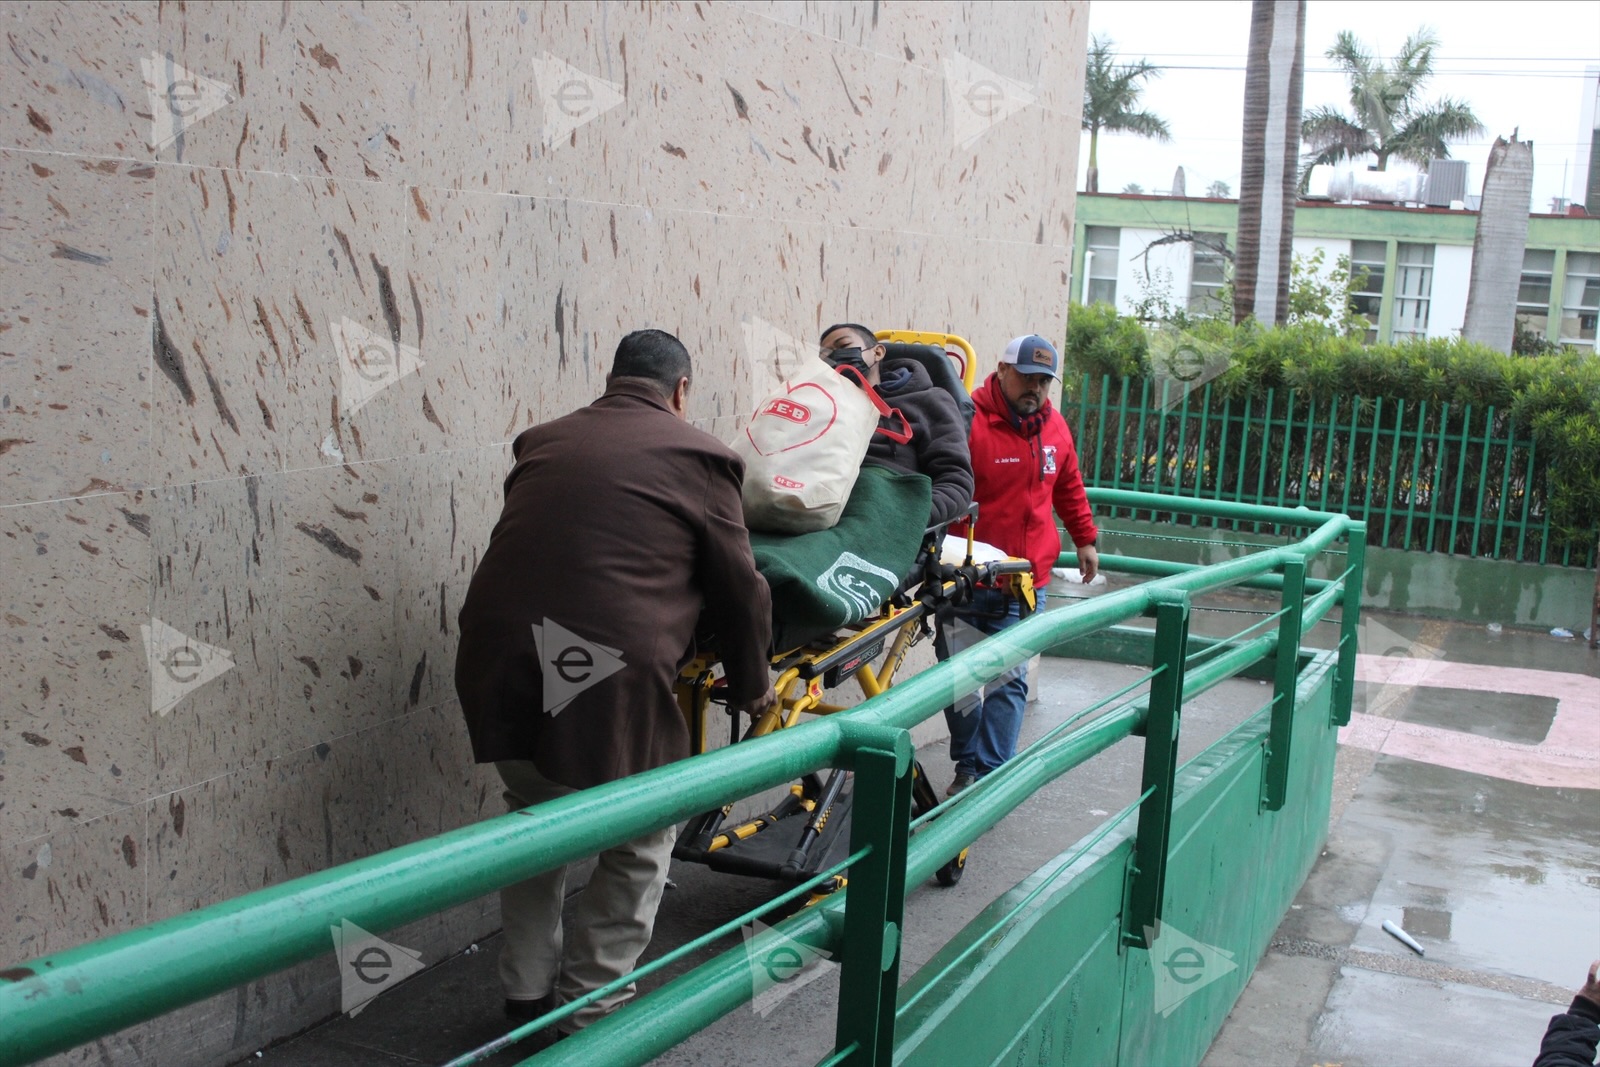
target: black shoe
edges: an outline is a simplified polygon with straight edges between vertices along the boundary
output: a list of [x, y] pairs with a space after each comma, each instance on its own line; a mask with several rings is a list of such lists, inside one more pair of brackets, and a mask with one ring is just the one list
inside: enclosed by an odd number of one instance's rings
[[556, 995], [552, 992], [540, 998], [531, 1000], [506, 999], [504, 1003], [504, 1014], [507, 1019], [518, 1024], [526, 1023], [554, 1011], [558, 1006]]
[[946, 797], [952, 797], [972, 786], [977, 780], [976, 776], [959, 772], [945, 792]]

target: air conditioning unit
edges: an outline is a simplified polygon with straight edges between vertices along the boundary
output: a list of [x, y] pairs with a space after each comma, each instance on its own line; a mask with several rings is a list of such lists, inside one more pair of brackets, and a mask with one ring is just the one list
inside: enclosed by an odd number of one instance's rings
[[1424, 203], [1433, 207], [1450, 207], [1453, 201], [1464, 201], [1466, 197], [1468, 177], [1468, 162], [1463, 160], [1433, 159], [1430, 163], [1425, 182]]

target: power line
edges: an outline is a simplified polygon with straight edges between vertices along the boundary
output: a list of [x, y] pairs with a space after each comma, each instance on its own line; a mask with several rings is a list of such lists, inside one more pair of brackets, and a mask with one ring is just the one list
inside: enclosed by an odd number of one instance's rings
[[[1438, 65], [1431, 69], [1432, 75], [1560, 77], [1593, 77], [1600, 69], [1597, 57], [1541, 57], [1452, 56], [1441, 61], [1443, 64], [1477, 62], [1541, 64], [1541, 68], [1529, 66], [1496, 70]], [[1155, 65], [1162, 70], [1198, 70], [1245, 71], [1248, 56], [1230, 53], [1189, 53], [1183, 52], [1161, 53], [1144, 53], [1140, 58], [1147, 61], [1153, 57], [1202, 58], [1224, 61], [1210, 64], [1183, 64], [1163, 63]], [[1307, 67], [1305, 73], [1330, 73], [1349, 75], [1347, 68]], [[1550, 69], [1551, 65], [1560, 63], [1583, 64], [1581, 68], [1565, 70]], [[1117, 54], [1116, 59], [1135, 62], [1130, 54]]]
[[[1462, 61], [1485, 62], [1561, 62], [1584, 63], [1594, 65], [1600, 62], [1595, 56], [1571, 56], [1567, 57], [1535, 56], [1512, 57], [1508, 56], [1457, 56], [1453, 55], [1443, 60], [1447, 62]], [[1144, 53], [1145, 57], [1156, 56], [1165, 56], [1189, 58], [1201, 58], [1246, 59], [1243, 54], [1213, 52], [1199, 53], [1173, 52], [1164, 53], [1158, 52]]]
[[[1435, 77], [1507, 77], [1533, 79], [1561, 79], [1584, 80], [1594, 76], [1586, 72], [1560, 72], [1525, 70], [1436, 70], [1432, 72]], [[1165, 64], [1159, 66], [1158, 70], [1214, 71], [1243, 73], [1248, 69], [1244, 66], [1220, 65], [1195, 65]], [[1349, 72], [1341, 68], [1305, 67], [1304, 74], [1329, 74], [1346, 76]]]

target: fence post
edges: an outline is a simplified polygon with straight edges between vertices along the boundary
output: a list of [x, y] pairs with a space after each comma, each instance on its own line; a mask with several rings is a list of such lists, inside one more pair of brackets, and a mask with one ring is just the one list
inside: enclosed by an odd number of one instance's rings
[[1187, 592], [1162, 591], [1153, 594], [1155, 600], [1149, 612], [1157, 618], [1152, 665], [1159, 671], [1151, 681], [1148, 711], [1143, 731], [1145, 738], [1141, 792], [1150, 791], [1141, 804], [1122, 939], [1124, 944], [1149, 950], [1148, 930], [1156, 929], [1161, 919], [1169, 841], [1189, 624], [1190, 604]]
[[1359, 640], [1360, 607], [1364, 589], [1364, 558], [1366, 546], [1366, 524], [1353, 521], [1347, 532], [1348, 572], [1342, 582], [1340, 633], [1337, 672], [1332, 710], [1332, 725], [1338, 727], [1350, 723]]
[[841, 1063], [856, 1067], [887, 1067], [892, 1061], [901, 947], [911, 789], [912, 746], [906, 730], [843, 722], [847, 744], [854, 740], [855, 797], [851, 814], [851, 852], [869, 848], [869, 854], [850, 868], [846, 896], [836, 1046], [842, 1053]]
[[1281, 811], [1286, 797], [1294, 718], [1306, 570], [1306, 563], [1302, 558], [1284, 562], [1282, 600], [1284, 613], [1279, 621], [1274, 693], [1263, 784], [1261, 810]]

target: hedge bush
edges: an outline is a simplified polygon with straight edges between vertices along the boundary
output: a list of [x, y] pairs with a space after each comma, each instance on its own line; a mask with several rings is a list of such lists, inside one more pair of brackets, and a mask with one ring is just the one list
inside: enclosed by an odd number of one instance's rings
[[[1600, 356], [1567, 352], [1532, 357], [1506, 354], [1460, 339], [1434, 339], [1370, 345], [1316, 325], [1268, 328], [1251, 321], [1236, 326], [1216, 318], [1187, 321], [1185, 331], [1230, 353], [1227, 369], [1210, 383], [1215, 399], [1266, 398], [1269, 389], [1283, 399], [1291, 388], [1302, 402], [1325, 402], [1334, 397], [1370, 404], [1378, 399], [1450, 405], [1455, 412], [1470, 404], [1477, 413], [1492, 406], [1535, 442], [1541, 462], [1554, 542], [1588, 552], [1600, 531]], [[1139, 320], [1119, 314], [1107, 304], [1075, 305], [1070, 310], [1064, 358], [1068, 371], [1094, 378], [1151, 378], [1149, 334]]]

